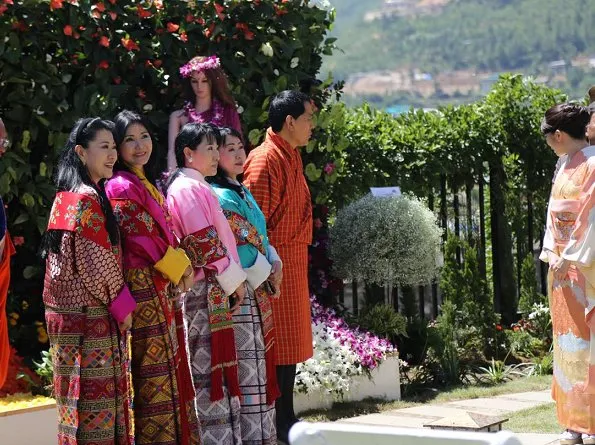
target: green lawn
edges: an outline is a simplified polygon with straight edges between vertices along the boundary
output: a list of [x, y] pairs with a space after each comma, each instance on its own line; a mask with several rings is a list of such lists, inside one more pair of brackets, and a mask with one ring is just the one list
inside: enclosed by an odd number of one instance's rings
[[521, 411], [510, 416], [510, 420], [504, 424], [504, 428], [513, 432], [532, 433], [559, 433], [564, 429], [558, 424], [556, 416], [555, 405], [556, 404], [552, 403]]
[[[551, 376], [533, 376], [535, 377], [521, 378], [495, 386], [474, 385], [470, 386], [460, 386], [451, 388], [432, 390], [401, 401], [390, 402], [380, 399], [368, 399], [358, 402], [335, 403], [330, 410], [312, 410], [305, 412], [300, 415], [304, 420], [316, 422], [334, 421], [340, 419], [404, 408], [429, 403], [443, 403], [457, 400], [496, 396], [497, 395], [531, 391], [537, 391], [549, 389], [551, 385]], [[554, 426], [558, 424], [554, 421]]]

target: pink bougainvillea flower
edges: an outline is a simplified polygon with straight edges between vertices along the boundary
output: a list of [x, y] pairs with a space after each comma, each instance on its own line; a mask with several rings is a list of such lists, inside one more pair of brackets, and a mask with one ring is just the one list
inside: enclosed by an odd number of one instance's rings
[[161, 0], [154, 0], [153, 3], [155, 6], [157, 10], [159, 10], [163, 9], [163, 1]]
[[322, 221], [318, 218], [314, 219], [314, 226], [318, 229], [320, 229], [323, 225]]
[[120, 79], [122, 78], [118, 76], [113, 78], [113, 83], [117, 85], [119, 85], [120, 84], [122, 79]]
[[110, 45], [110, 41], [108, 37], [104, 36], [102, 36], [99, 40], [99, 44], [104, 47], [109, 48]]
[[63, 0], [50, 0], [50, 8], [52, 11], [54, 10], [63, 8]]
[[70, 25], [65, 25], [63, 29], [63, 33], [67, 36], [72, 36], [73, 34], [73, 27]]
[[109, 64], [107, 60], [101, 60], [98, 65], [97, 65], [99, 69], [102, 69], [107, 70], [109, 68]]
[[117, 17], [118, 16], [116, 12], [112, 11], [111, 11], [108, 13], [112, 21], [115, 21]]
[[188, 13], [185, 17], [185, 21], [188, 23], [192, 23], [195, 19], [194, 15], [190, 13]]
[[177, 32], [180, 26], [177, 24], [170, 22], [168, 22], [166, 26], [167, 26], [167, 28], [168, 32], [172, 33]]
[[11, 238], [13, 243], [16, 247], [23, 245], [24, 245], [25, 241], [24, 237], [20, 236], [16, 236]]
[[162, 65], [162, 60], [158, 59], [157, 59], [153, 61], [153, 65], [157, 68], [160, 68]]
[[96, 9], [100, 12], [104, 12], [106, 8], [104, 3], [102, 2], [98, 2], [95, 6]]
[[180, 33], [179, 37], [181, 41], [186, 42], [188, 41], [188, 37], [186, 33], [187, 32], [183, 32], [181, 33]]
[[324, 168], [324, 172], [328, 175], [332, 175], [336, 168], [334, 163], [330, 162], [326, 164]]
[[139, 90], [137, 94], [139, 98], [144, 99], [146, 98], [146, 94], [144, 90], [140, 89]]

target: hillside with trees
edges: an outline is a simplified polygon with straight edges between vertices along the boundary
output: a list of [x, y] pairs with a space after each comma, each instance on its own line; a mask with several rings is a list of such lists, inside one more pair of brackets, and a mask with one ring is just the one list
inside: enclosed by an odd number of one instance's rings
[[[336, 21], [333, 33], [342, 52], [337, 51], [325, 60], [325, 68], [332, 71], [336, 78], [343, 79], [354, 73], [378, 70], [390, 70], [403, 67], [416, 68], [433, 74], [450, 70], [471, 69], [484, 72], [521, 71], [536, 75], [543, 73], [553, 61], [563, 60], [567, 62], [580, 55], [595, 57], [595, 3], [590, 0], [452, 0], [434, 13], [391, 14], [391, 8], [402, 4], [415, 6], [425, 2], [409, 0], [371, 0], [364, 2], [357, 0], [333, 0], [332, 4], [336, 9]], [[578, 87], [586, 73], [568, 73], [568, 81]]]

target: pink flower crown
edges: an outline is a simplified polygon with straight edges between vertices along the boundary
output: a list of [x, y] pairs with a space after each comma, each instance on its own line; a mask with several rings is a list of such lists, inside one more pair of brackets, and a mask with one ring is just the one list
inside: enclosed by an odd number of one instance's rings
[[181, 76], [184, 78], [190, 77], [193, 72], [201, 72], [207, 70], [218, 68], [220, 67], [220, 61], [217, 56], [213, 55], [205, 58], [201, 61], [196, 57], [192, 59], [186, 64], [181, 67], [179, 71]]

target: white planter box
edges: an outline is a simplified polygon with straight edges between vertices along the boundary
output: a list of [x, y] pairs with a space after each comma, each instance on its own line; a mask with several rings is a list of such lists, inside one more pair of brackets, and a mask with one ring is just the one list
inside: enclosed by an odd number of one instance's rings
[[350, 391], [345, 394], [342, 399], [338, 396], [324, 392], [319, 392], [308, 394], [299, 393], [294, 395], [294, 410], [297, 413], [312, 409], [330, 409], [335, 401], [360, 401], [369, 397], [380, 398], [392, 401], [401, 399], [400, 386], [399, 361], [398, 356], [390, 356], [378, 367], [371, 372], [371, 377], [369, 378], [365, 375], [355, 377], [351, 386]]
[[57, 432], [58, 416], [55, 403], [51, 403], [45, 405], [0, 413], [0, 442], [4, 445], [46, 445], [56, 443], [57, 439]]

